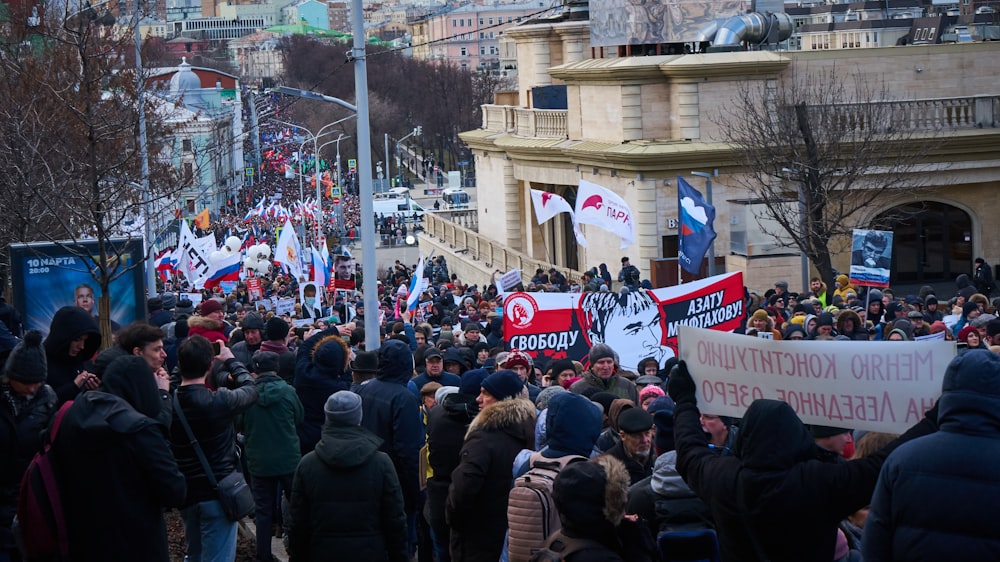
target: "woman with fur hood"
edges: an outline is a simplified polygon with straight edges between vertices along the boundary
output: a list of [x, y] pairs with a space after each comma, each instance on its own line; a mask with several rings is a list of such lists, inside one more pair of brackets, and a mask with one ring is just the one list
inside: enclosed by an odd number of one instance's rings
[[352, 379], [347, 369], [350, 360], [348, 345], [340, 336], [336, 327], [331, 327], [309, 337], [300, 347], [295, 359], [295, 371], [294, 386], [304, 410], [304, 419], [298, 426], [301, 453], [304, 455], [312, 451], [320, 439], [326, 416], [324, 409], [328, 397], [341, 390], [350, 390]]
[[509, 370], [501, 370], [482, 380], [478, 402], [481, 410], [469, 427], [461, 452], [459, 464], [452, 473], [446, 508], [447, 523], [451, 527], [450, 552], [452, 560], [495, 562], [502, 556], [507, 524], [507, 500], [511, 485], [513, 460], [521, 449], [534, 449], [534, 428], [536, 412], [531, 401], [520, 398], [524, 386], [517, 374]]
[[862, 341], [868, 341], [869, 337], [863, 321], [857, 313], [850, 309], [845, 309], [838, 314], [835, 327], [838, 334], [846, 336], [853, 340]]

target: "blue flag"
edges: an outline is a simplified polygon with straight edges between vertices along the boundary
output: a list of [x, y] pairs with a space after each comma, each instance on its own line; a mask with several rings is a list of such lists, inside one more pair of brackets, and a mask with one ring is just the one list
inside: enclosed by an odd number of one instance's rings
[[707, 203], [699, 192], [685, 181], [682, 177], [678, 176], [678, 205], [680, 220], [679, 248], [678, 257], [681, 267], [692, 274], [696, 274], [700, 272], [702, 262], [708, 249], [716, 237], [716, 233], [713, 228], [716, 213], [715, 208]]

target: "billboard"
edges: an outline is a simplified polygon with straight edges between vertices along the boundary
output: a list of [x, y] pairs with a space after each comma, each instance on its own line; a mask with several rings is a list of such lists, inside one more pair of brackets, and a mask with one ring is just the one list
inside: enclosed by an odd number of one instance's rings
[[[94, 269], [97, 241], [77, 242], [67, 241], [60, 243], [11, 244], [10, 259], [14, 304], [21, 312], [25, 330], [37, 329], [46, 335], [54, 313], [61, 307], [76, 305], [88, 310], [96, 317], [98, 316], [98, 299], [102, 296], [100, 286], [90, 272]], [[146, 317], [143, 240], [136, 239], [112, 239], [108, 243], [116, 249], [121, 261], [110, 285], [112, 329]]]
[[728, 18], [748, 12], [751, 7], [750, 1], [734, 0], [666, 0], [654, 2], [645, 0], [591, 0], [589, 4], [590, 20], [590, 45], [597, 47], [627, 45], [648, 45], [665, 43], [695, 42], [700, 31], [709, 27], [718, 20], [719, 25]]
[[618, 353], [621, 367], [634, 371], [640, 360], [651, 357], [656, 359], [661, 367], [677, 353], [677, 335], [681, 325], [728, 331], [738, 328], [745, 316], [744, 293], [741, 273], [735, 272], [672, 287], [623, 293], [608, 292], [574, 293], [535, 293], [519, 292], [506, 294], [503, 303], [504, 339], [509, 346], [526, 352], [541, 363], [558, 359], [579, 360], [587, 365], [586, 357], [591, 347], [599, 342], [607, 344]]

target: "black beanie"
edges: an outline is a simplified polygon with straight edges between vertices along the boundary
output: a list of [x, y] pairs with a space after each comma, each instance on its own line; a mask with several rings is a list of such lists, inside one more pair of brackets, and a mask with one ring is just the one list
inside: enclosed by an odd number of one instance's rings
[[4, 368], [4, 375], [12, 380], [27, 384], [44, 383], [47, 378], [47, 368], [46, 355], [42, 345], [42, 334], [36, 330], [31, 330], [25, 336], [22, 342], [18, 343], [9, 355]]
[[284, 340], [287, 336], [289, 332], [289, 328], [288, 323], [283, 320], [279, 317], [273, 317], [267, 321], [265, 328], [265, 338], [270, 341]]

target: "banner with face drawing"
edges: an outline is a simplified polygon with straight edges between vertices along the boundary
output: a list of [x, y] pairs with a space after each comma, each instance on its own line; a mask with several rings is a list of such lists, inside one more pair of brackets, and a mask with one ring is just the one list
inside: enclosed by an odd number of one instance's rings
[[586, 366], [589, 349], [598, 342], [607, 344], [618, 353], [621, 367], [634, 372], [640, 360], [652, 357], [662, 366], [677, 353], [677, 334], [681, 325], [727, 331], [738, 328], [745, 315], [742, 273], [734, 272], [668, 288], [635, 291], [624, 294], [611, 292], [573, 293], [535, 293], [519, 292], [505, 294], [503, 303], [504, 339], [510, 347], [525, 351], [535, 358], [536, 364], [559, 359], [579, 360]]

